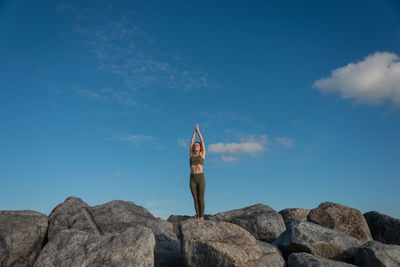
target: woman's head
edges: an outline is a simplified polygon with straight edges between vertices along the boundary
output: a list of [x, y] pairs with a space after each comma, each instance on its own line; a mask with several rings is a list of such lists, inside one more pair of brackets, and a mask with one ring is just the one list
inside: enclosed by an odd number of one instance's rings
[[197, 153], [202, 151], [202, 147], [200, 142], [196, 142], [193, 144], [193, 148], [192, 148], [194, 153]]

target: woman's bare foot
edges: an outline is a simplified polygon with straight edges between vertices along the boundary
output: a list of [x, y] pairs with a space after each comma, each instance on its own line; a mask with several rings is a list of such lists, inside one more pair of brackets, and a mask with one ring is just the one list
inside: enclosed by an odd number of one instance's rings
[[200, 217], [199, 221], [200, 220], [204, 220], [204, 217]]

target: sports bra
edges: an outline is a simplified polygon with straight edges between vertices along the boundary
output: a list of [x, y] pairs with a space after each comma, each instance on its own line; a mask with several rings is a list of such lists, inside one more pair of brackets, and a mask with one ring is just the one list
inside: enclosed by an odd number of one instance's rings
[[190, 157], [190, 165], [198, 164], [203, 165], [204, 163], [204, 159], [200, 156], [202, 155], [199, 155], [195, 157]]

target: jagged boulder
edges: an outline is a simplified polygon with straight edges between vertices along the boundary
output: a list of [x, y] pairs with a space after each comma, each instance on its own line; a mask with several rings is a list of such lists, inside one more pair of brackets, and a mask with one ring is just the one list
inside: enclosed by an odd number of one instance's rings
[[[196, 216], [178, 215], [170, 215], [167, 220], [167, 221], [171, 223], [173, 227], [173, 232], [177, 235], [178, 239], [180, 239], [179, 226], [180, 223], [189, 219], [193, 219], [197, 218]], [[211, 216], [212, 215], [209, 215], [205, 214], [204, 217], [205, 220], [209, 220]]]
[[209, 220], [204, 221], [188, 220], [181, 223], [180, 230], [182, 238], [181, 243], [182, 255], [187, 266], [202, 266], [206, 267], [213, 266], [237, 266], [248, 267], [253, 266], [274, 267], [285, 266], [285, 262], [281, 255], [280, 251], [275, 247], [265, 242], [256, 240], [251, 234], [242, 228], [234, 224], [226, 222], [220, 222]]
[[282, 217], [286, 226], [287, 226], [291, 223], [297, 220], [300, 220], [307, 221], [307, 217], [310, 211], [309, 209], [299, 208], [289, 208], [287, 209], [286, 209], [279, 211], [279, 213]]
[[121, 233], [100, 235], [78, 230], [72, 229], [61, 230], [43, 249], [34, 266], [41, 267], [64, 266], [130, 266], [134, 267], [139, 266], [154, 266], [154, 253], [155, 239], [151, 230], [143, 226], [139, 225], [134, 228], [129, 228], [125, 231]]
[[382, 214], [375, 211], [371, 211], [364, 214], [366, 220], [372, 235], [373, 239], [386, 244], [395, 244], [400, 245], [400, 220], [396, 218], [391, 217], [387, 215]]
[[354, 256], [356, 248], [362, 245], [361, 241], [341, 231], [327, 228], [317, 224], [298, 220], [290, 224], [285, 232], [281, 234], [279, 238], [273, 242], [273, 245], [277, 246], [282, 252], [285, 258], [289, 256], [289, 254], [297, 252], [304, 252], [330, 259], [344, 261], [350, 263], [354, 262]]
[[84, 231], [93, 234], [101, 235], [122, 233], [129, 228], [141, 225], [151, 229], [154, 234], [156, 243], [154, 254], [155, 266], [178, 266], [182, 265], [182, 259], [180, 253], [179, 241], [173, 231], [171, 223], [155, 217], [146, 209], [131, 202], [117, 200], [109, 202], [105, 204], [91, 207], [78, 198], [70, 197], [63, 203], [57, 206], [50, 215], [49, 236], [49, 242], [63, 229], [74, 229]]
[[212, 220], [229, 222], [240, 226], [245, 229], [249, 232], [257, 239], [263, 241], [269, 242], [273, 242], [280, 234], [286, 230], [284, 222], [281, 215], [276, 211], [272, 208], [267, 205], [261, 204], [257, 204], [251, 206], [240, 209], [237, 209], [219, 213], [215, 215], [210, 218]]
[[311, 210], [308, 215], [307, 220], [329, 228], [339, 230], [344, 232], [364, 242], [372, 240], [372, 237], [367, 223], [364, 217], [360, 211], [343, 205], [331, 202], [324, 202], [319, 205], [319, 207]]
[[45, 215], [35, 211], [25, 210], [19, 211], [0, 211], [0, 266], [31, 266], [34, 262], [39, 254], [41, 249], [44, 244], [48, 225], [48, 217]]
[[317, 256], [310, 254], [302, 252], [300, 253], [293, 253], [289, 255], [287, 263], [288, 267], [338, 267], [354, 267], [357, 265], [354, 265], [338, 261], [336, 261]]
[[400, 266], [400, 245], [391, 245], [383, 244], [377, 241], [373, 240], [366, 243], [358, 249], [358, 252], [356, 256], [356, 263], [364, 267], [389, 267]]

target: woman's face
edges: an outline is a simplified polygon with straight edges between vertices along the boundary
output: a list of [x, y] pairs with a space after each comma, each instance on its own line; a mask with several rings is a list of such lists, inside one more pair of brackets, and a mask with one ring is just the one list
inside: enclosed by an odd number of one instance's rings
[[200, 150], [200, 144], [199, 143], [195, 143], [193, 147], [193, 152], [198, 153]]

